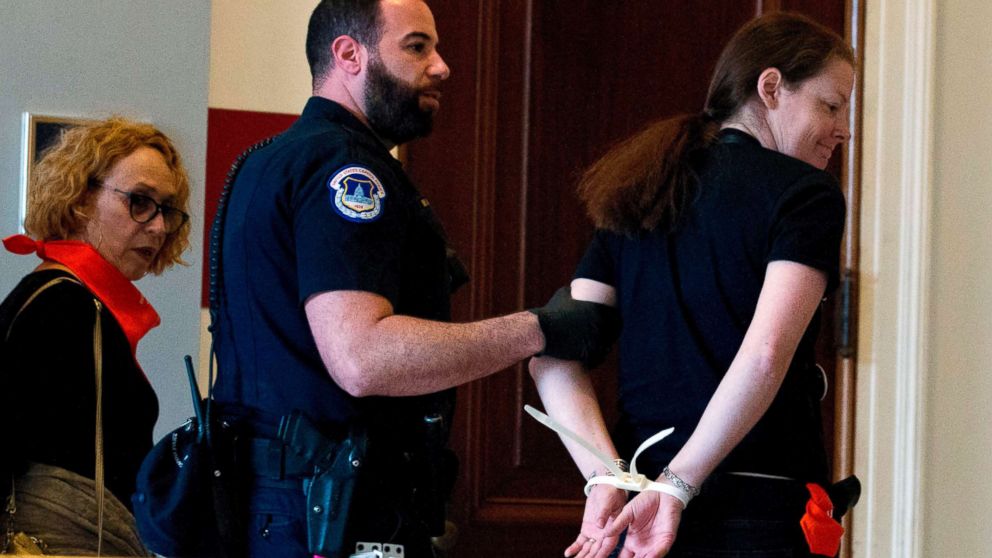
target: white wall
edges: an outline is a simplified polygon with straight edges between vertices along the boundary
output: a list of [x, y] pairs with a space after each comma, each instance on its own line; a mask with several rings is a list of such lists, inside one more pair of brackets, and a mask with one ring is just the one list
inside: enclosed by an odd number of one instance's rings
[[[202, 208], [205, 159], [210, 13], [210, 4], [199, 0], [0, 0], [0, 236], [18, 232], [18, 187], [21, 150], [21, 113], [26, 112], [85, 117], [104, 117], [116, 113], [154, 123], [175, 141], [185, 160], [192, 181], [191, 210], [192, 217], [191, 250], [185, 255], [190, 267], [177, 266], [158, 277], [147, 277], [136, 284], [162, 316], [162, 325], [148, 334], [139, 347], [138, 357], [159, 395], [161, 412], [156, 438], [192, 414], [181, 355], [199, 351], [199, 300], [203, 221]], [[7, 292], [39, 262], [34, 256], [15, 256], [0, 249], [0, 291]]]
[[213, 108], [293, 114], [299, 114], [311, 93], [311, 81], [305, 53], [305, 42], [309, 15], [317, 4], [315, 0], [212, 0], [211, 60], [209, 92], [209, 106]]
[[992, 534], [984, 526], [992, 511], [992, 382], [992, 288], [992, 108], [987, 103], [992, 90], [991, 36], [992, 4], [984, 0], [874, 0], [867, 4], [862, 202], [860, 314], [858, 368], [856, 470], [865, 482], [865, 494], [854, 514], [854, 557], [988, 557]]
[[987, 0], [940, 0], [936, 23], [933, 202], [930, 315], [931, 334], [926, 443], [923, 529], [926, 534], [922, 556], [988, 556], [992, 551], [992, 532], [986, 527], [992, 512], [992, 287], [992, 87], [992, 3]]

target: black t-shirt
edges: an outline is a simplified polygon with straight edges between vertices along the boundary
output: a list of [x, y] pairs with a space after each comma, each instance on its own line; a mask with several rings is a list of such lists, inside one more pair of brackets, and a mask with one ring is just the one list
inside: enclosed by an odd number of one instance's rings
[[[616, 434], [621, 453], [629, 457], [644, 438], [673, 425], [676, 432], [644, 454], [638, 461], [639, 469], [655, 477], [689, 437], [738, 350], [753, 316], [768, 262], [779, 260], [798, 262], [827, 272], [829, 293], [837, 283], [840, 241], [845, 219], [845, 201], [833, 177], [805, 163], [762, 147], [754, 138], [737, 130], [724, 130], [718, 142], [701, 155], [696, 166], [698, 177], [695, 196], [674, 233], [657, 230], [630, 237], [598, 230], [574, 276], [601, 281], [616, 287], [623, 326], [620, 342], [619, 400], [621, 418]], [[814, 364], [814, 346], [819, 320], [818, 311], [801, 341], [785, 381], [767, 413], [721, 465], [718, 470], [755, 472], [819, 481], [826, 480], [827, 472], [818, 404], [823, 385]]]
[[[28, 461], [58, 466], [92, 479], [95, 475], [95, 420], [96, 396], [93, 345], [93, 331], [96, 307], [92, 293], [79, 283], [63, 281], [43, 291], [19, 315], [11, 328], [11, 322], [26, 300], [43, 285], [55, 277], [71, 275], [57, 269], [28, 274], [0, 305], [0, 343], [10, 327], [10, 338], [0, 348], [0, 415], [4, 423], [3, 457], [0, 461], [0, 494], [9, 491], [9, 469], [17, 471]], [[119, 324], [107, 308], [102, 306], [104, 471], [106, 487], [129, 509], [138, 468], [152, 445], [152, 431], [158, 415], [158, 402], [152, 387], [132, 356], [130, 346]]]
[[[326, 291], [355, 290], [377, 293], [392, 302], [394, 313], [441, 321], [450, 319], [449, 297], [452, 286], [444, 234], [428, 203], [408, 179], [401, 166], [372, 132], [339, 104], [313, 96], [297, 122], [272, 143], [248, 156], [234, 184], [227, 212], [222, 252], [223, 292], [216, 343], [219, 371], [215, 393], [218, 401], [245, 406], [266, 422], [298, 409], [323, 426], [345, 425], [360, 416], [389, 430], [419, 423], [412, 418], [440, 405], [449, 409], [453, 390], [434, 396], [355, 399], [340, 388], [330, 377], [320, 357], [303, 308], [309, 296]], [[363, 351], [382, 350], [370, 343]]]

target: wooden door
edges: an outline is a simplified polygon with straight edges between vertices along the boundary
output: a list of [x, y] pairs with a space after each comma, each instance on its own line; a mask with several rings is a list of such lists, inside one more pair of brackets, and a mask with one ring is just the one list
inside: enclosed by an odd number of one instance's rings
[[[718, 0], [432, 0], [430, 4], [437, 20], [441, 52], [452, 68], [433, 136], [409, 144], [403, 154], [408, 170], [439, 213], [457, 250], [470, 269], [473, 281], [454, 298], [455, 321], [468, 321], [538, 306], [569, 279], [593, 231], [573, 194], [579, 172], [612, 145], [655, 119], [701, 109], [712, 68], [723, 45], [742, 23], [767, 10], [790, 9], [806, 13], [842, 33], [845, 29], [845, 0], [768, 1]], [[540, 404], [525, 368], [520, 365], [460, 389], [453, 444], [463, 463], [450, 514], [461, 532], [453, 557], [559, 556], [576, 534], [583, 506], [582, 479], [554, 434], [522, 413], [524, 403]], [[615, 419], [615, 357], [594, 374], [607, 421]], [[833, 312], [828, 312], [822, 364], [833, 371]], [[833, 431], [833, 405], [826, 404], [829, 428]], [[840, 174], [840, 155], [832, 168]]]

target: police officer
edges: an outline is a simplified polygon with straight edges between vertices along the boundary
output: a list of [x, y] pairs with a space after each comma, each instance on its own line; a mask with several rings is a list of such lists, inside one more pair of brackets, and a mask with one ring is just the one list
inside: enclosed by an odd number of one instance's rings
[[[238, 417], [249, 433], [245, 451], [251, 478], [247, 541], [251, 556], [350, 555], [377, 544], [384, 550], [402, 545], [403, 557], [431, 556], [430, 537], [443, 528], [443, 503], [454, 477], [453, 459], [445, 448], [455, 386], [483, 377], [537, 353], [573, 359], [595, 358], [617, 330], [612, 308], [574, 300], [560, 291], [545, 308], [469, 323], [449, 324], [449, 294], [467, 278], [447, 247], [444, 233], [432, 211], [388, 149], [429, 133], [449, 69], [436, 48], [438, 40], [432, 13], [422, 0], [324, 0], [312, 11], [305, 48], [313, 77], [313, 94], [299, 119], [289, 130], [245, 158], [215, 227], [219, 231], [220, 301], [213, 330], [220, 372], [214, 395], [226, 414]], [[362, 465], [355, 485], [336, 477], [328, 481], [314, 462], [327, 450], [344, 447], [362, 457], [347, 461]], [[321, 527], [312, 512], [324, 512], [348, 519], [344, 538], [313, 548]], [[316, 433], [286, 425], [289, 417], [315, 427]], [[316, 503], [315, 485], [331, 494], [327, 503]]]

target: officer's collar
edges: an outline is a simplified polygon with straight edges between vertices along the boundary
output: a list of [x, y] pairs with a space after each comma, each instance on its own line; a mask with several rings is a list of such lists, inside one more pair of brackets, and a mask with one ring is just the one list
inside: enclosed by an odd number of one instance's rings
[[324, 97], [312, 96], [306, 104], [301, 118], [312, 118], [325, 119], [345, 126], [366, 135], [388, 151], [390, 147], [382, 138], [375, 134], [373, 130], [340, 104]]

